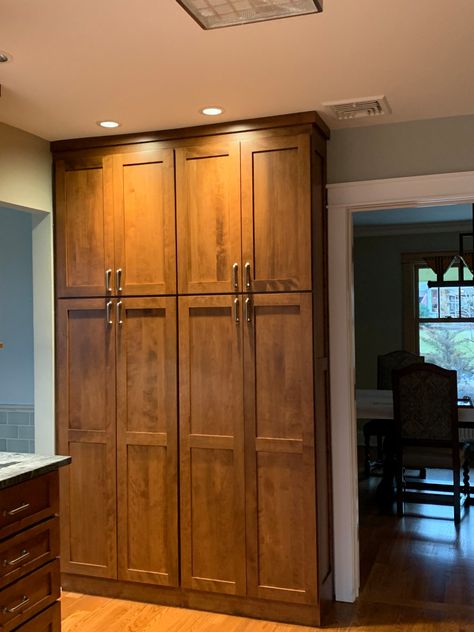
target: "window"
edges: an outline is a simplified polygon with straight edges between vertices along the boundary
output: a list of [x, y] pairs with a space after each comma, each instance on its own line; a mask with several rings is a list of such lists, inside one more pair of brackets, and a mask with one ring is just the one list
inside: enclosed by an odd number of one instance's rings
[[[474, 287], [456, 287], [428, 288], [428, 281], [436, 281], [436, 274], [426, 262], [431, 257], [420, 255], [402, 255], [405, 266], [405, 281], [411, 280], [411, 288], [406, 288], [405, 299], [411, 300], [412, 309], [411, 314], [405, 315], [405, 331], [409, 342], [406, 347], [425, 357], [425, 361], [434, 363], [445, 368], [456, 370], [458, 375], [458, 397], [469, 396], [474, 402]], [[443, 281], [458, 280], [458, 268], [453, 266], [444, 273]], [[466, 280], [472, 280], [474, 275], [466, 268], [463, 275]]]

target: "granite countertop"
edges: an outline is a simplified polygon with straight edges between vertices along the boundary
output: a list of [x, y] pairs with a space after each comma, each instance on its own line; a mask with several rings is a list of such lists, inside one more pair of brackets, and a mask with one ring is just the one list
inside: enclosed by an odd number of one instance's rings
[[41, 475], [55, 470], [70, 463], [72, 458], [68, 456], [44, 456], [33, 454], [20, 453], [0, 452], [0, 489], [6, 488]]

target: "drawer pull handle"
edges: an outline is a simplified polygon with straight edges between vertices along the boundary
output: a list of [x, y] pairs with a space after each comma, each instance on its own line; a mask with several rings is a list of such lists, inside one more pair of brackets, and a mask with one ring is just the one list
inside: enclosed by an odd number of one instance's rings
[[13, 509], [8, 511], [4, 510], [4, 515], [13, 516], [14, 516], [24, 511], [30, 507], [30, 503], [23, 503], [23, 504]]
[[30, 599], [25, 595], [23, 595], [21, 602], [15, 606], [11, 607], [4, 607], [3, 610], [4, 613], [12, 614], [16, 612], [22, 608], [30, 602]]
[[30, 552], [25, 549], [24, 548], [21, 552], [20, 556], [12, 560], [4, 560], [3, 565], [6, 566], [14, 566], [28, 558], [30, 556]]

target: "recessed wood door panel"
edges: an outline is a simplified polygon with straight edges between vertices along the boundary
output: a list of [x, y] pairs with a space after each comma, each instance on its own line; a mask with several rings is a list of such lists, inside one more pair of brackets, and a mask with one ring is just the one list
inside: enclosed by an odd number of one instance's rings
[[244, 268], [244, 291], [298, 291], [311, 289], [311, 182], [309, 137], [305, 135], [292, 136], [282, 136], [242, 142], [241, 154], [242, 176], [242, 264]]
[[57, 366], [61, 367], [57, 374], [57, 406], [58, 452], [72, 456], [72, 465], [61, 471], [61, 485], [62, 571], [111, 578], [116, 577], [116, 470], [115, 447], [115, 348], [114, 325], [109, 323], [106, 299], [71, 299], [58, 301], [57, 318]]
[[117, 422], [119, 579], [171, 586], [178, 586], [178, 534], [177, 423], [177, 373], [176, 298], [125, 298], [116, 304], [117, 340]]
[[178, 290], [180, 294], [225, 293], [237, 291], [241, 288], [240, 279], [241, 239], [240, 206], [240, 152], [238, 143], [221, 141], [220, 143], [176, 149], [177, 215], [178, 249]]
[[245, 298], [246, 315], [244, 319], [246, 459], [246, 504], [248, 567], [247, 572], [248, 594], [253, 597], [303, 603], [314, 603], [317, 595], [314, 430], [313, 390], [312, 298], [309, 294], [256, 294]]
[[56, 164], [56, 204], [55, 213], [56, 235], [56, 280], [58, 297], [102, 296], [106, 294], [106, 270], [113, 268], [113, 194], [112, 157], [90, 157], [71, 161], [60, 160]]
[[180, 398], [181, 545], [182, 586], [199, 590], [240, 595], [245, 595], [245, 515], [243, 447], [244, 443], [242, 382], [241, 299], [233, 296], [179, 298]]
[[115, 290], [117, 294], [130, 295], [147, 295], [170, 294], [176, 292], [176, 252], [174, 186], [174, 164], [173, 151], [169, 149], [137, 152], [114, 156], [115, 233], [115, 270], [121, 270], [121, 277], [115, 277], [115, 285], [119, 280], [121, 289], [116, 285]]

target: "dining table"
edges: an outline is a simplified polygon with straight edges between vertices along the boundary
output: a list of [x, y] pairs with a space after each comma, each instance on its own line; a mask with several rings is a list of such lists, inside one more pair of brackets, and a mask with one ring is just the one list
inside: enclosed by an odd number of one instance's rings
[[[364, 389], [356, 389], [356, 403], [357, 419], [369, 420], [374, 419], [394, 419], [393, 406], [393, 394], [391, 390]], [[377, 488], [377, 500], [380, 506], [390, 506], [395, 499], [394, 482], [394, 472], [392, 459], [384, 459], [382, 478]], [[474, 445], [474, 406], [458, 405], [458, 418], [459, 438], [460, 442], [472, 442]], [[473, 486], [471, 484], [471, 493], [474, 492]]]
[[[372, 419], [393, 419], [393, 394], [391, 390], [363, 389], [356, 389], [356, 398], [357, 418], [369, 420]], [[460, 405], [458, 408], [458, 419], [459, 435], [460, 441], [474, 441], [474, 407], [470, 406]]]

